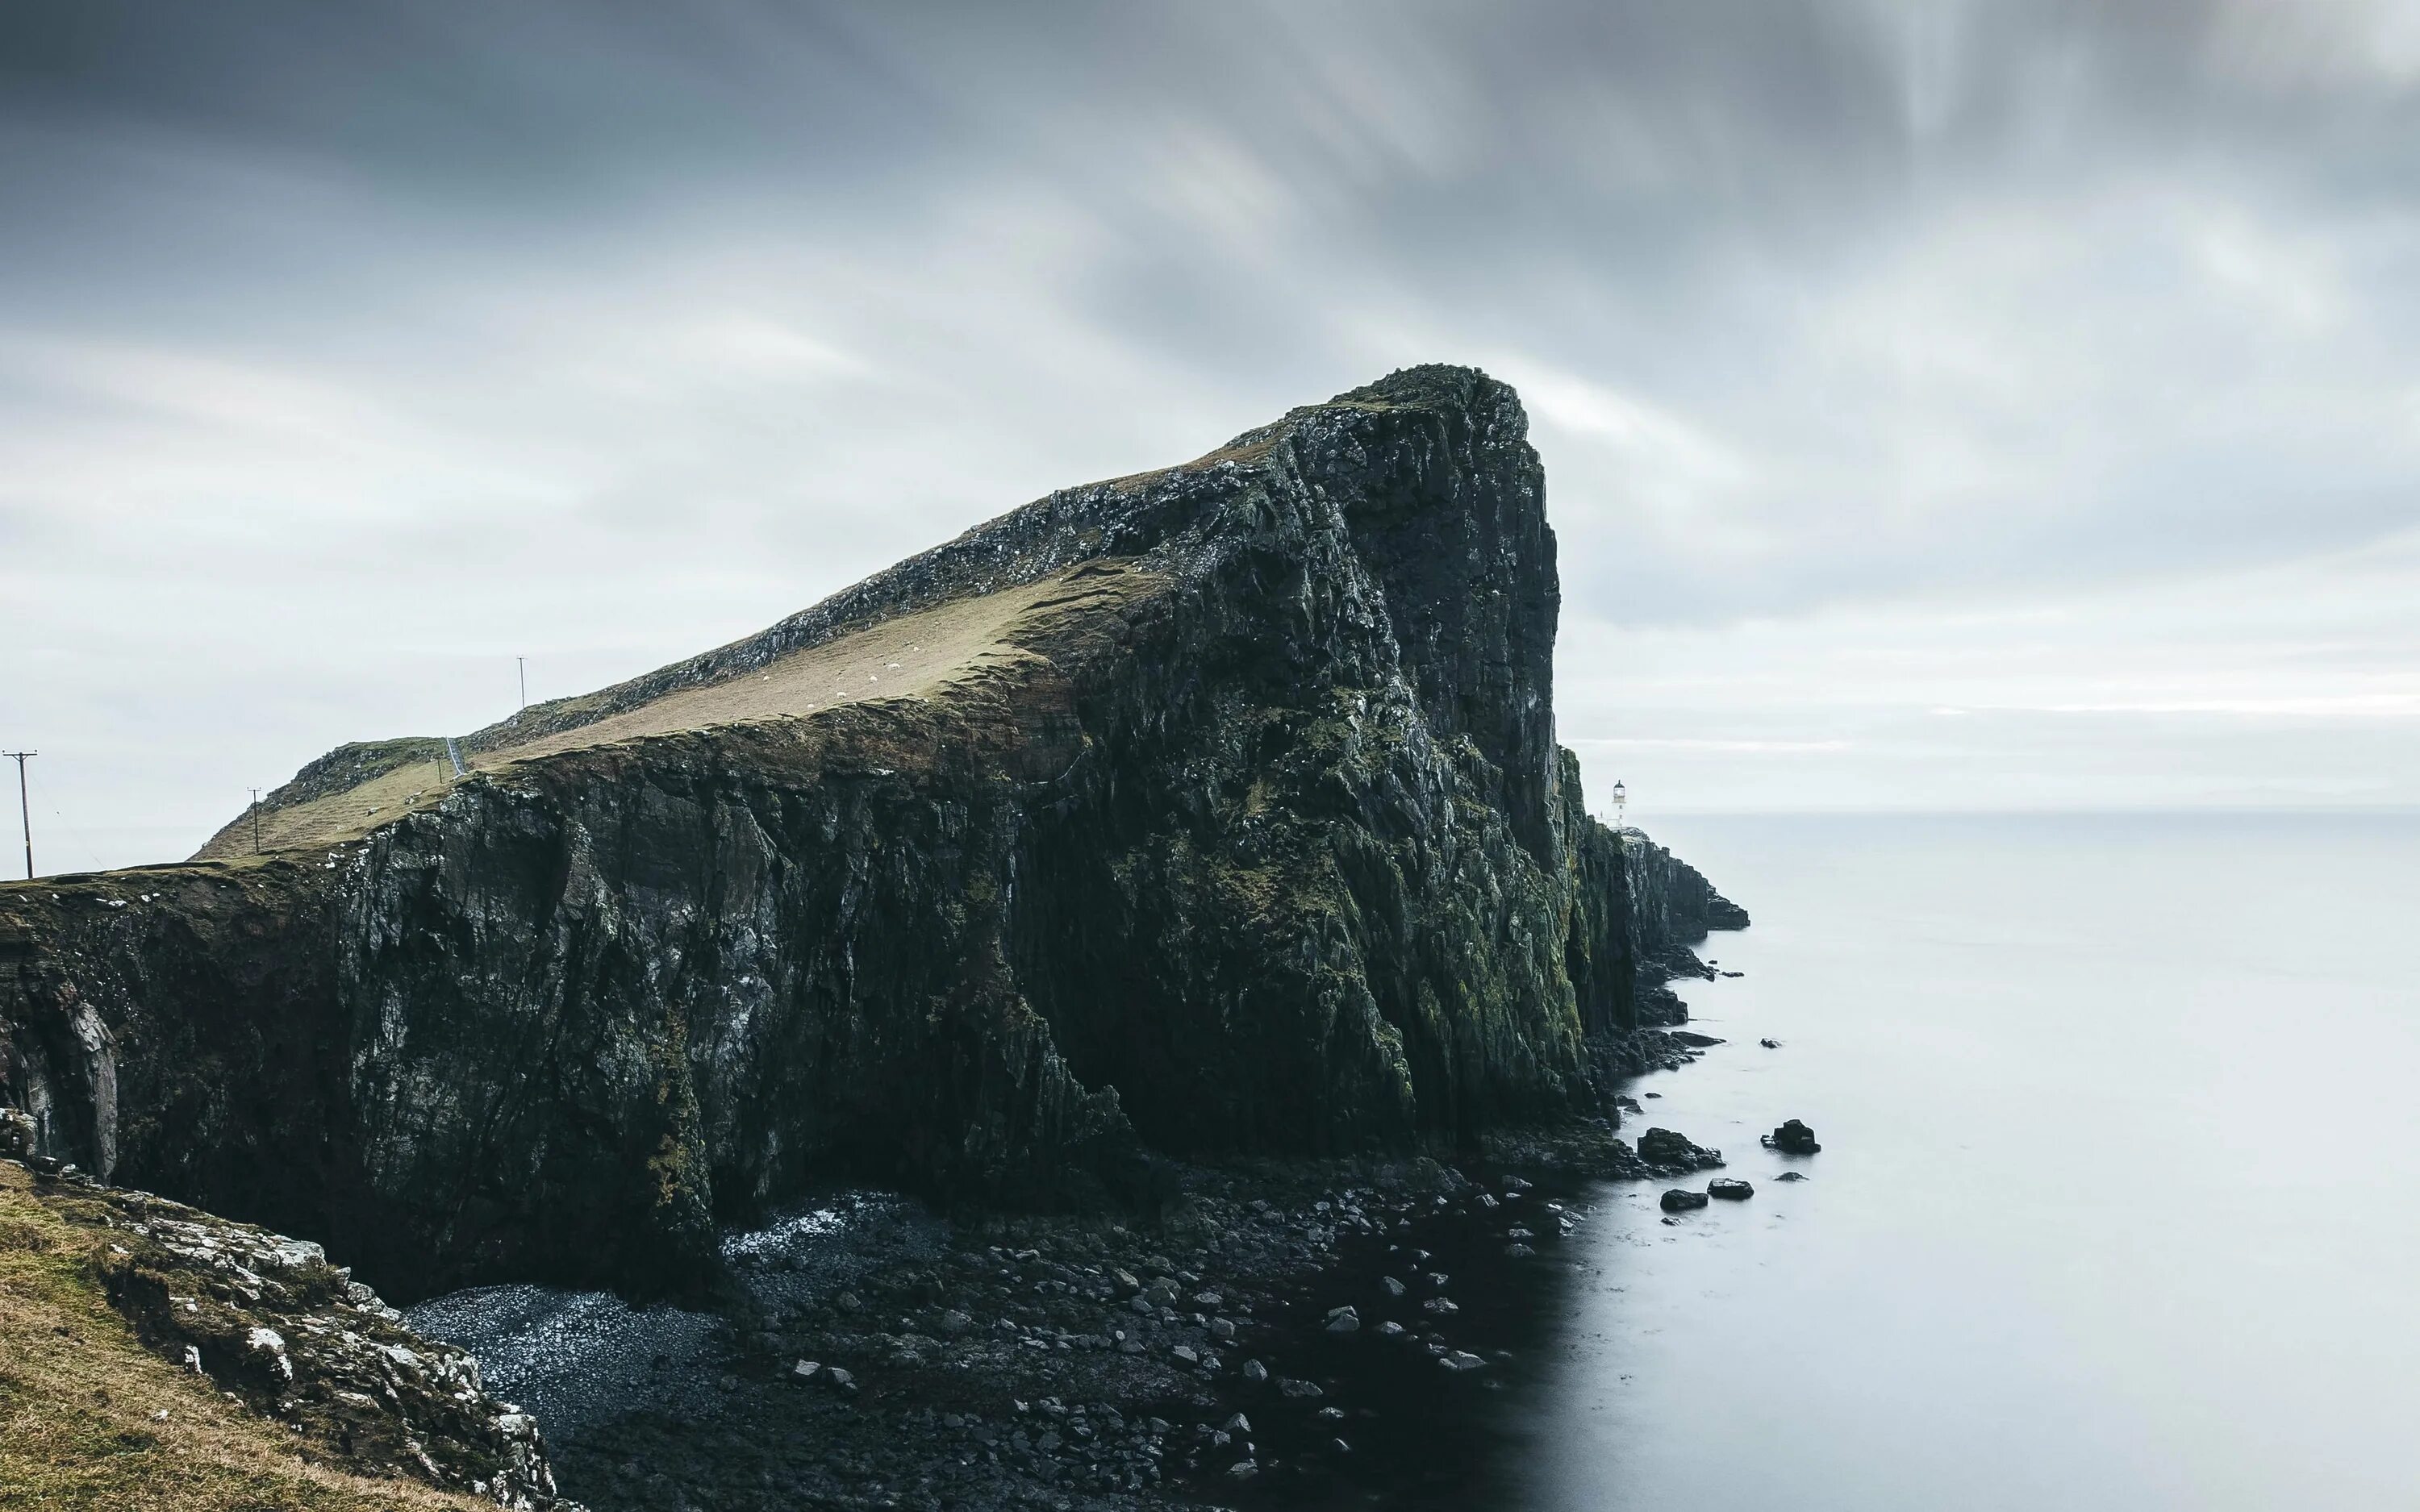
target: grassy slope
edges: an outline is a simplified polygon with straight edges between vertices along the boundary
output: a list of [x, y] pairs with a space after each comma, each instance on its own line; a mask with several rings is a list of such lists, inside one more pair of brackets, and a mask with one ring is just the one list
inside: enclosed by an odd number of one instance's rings
[[105, 1232], [70, 1224], [37, 1196], [22, 1165], [0, 1161], [0, 1508], [159, 1509], [163, 1512], [313, 1512], [494, 1507], [407, 1483], [359, 1478], [304, 1463], [291, 1444], [287, 1430], [228, 1401], [209, 1382], [149, 1352], [104, 1299], [89, 1261]]
[[[1153, 580], [1141, 578], [1104, 580], [1069, 573], [892, 619], [783, 656], [758, 670], [675, 691], [618, 713], [604, 713], [574, 728], [465, 756], [468, 766], [479, 772], [603, 744], [731, 724], [806, 717], [845, 704], [898, 698], [928, 698], [956, 683], [1031, 656], [1021, 644], [1061, 615], [1109, 608]], [[439, 757], [396, 764], [365, 781], [283, 805], [274, 794], [259, 816], [261, 849], [269, 852], [343, 843], [411, 810], [440, 802], [449, 785]], [[250, 818], [241, 814], [196, 853], [195, 859], [241, 860], [254, 852]], [[588, 696], [601, 705], [614, 690]]]

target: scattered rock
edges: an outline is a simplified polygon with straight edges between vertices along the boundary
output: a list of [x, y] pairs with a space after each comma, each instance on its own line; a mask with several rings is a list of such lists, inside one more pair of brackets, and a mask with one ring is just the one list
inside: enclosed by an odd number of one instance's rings
[[1771, 1134], [1762, 1137], [1761, 1142], [1766, 1148], [1790, 1154], [1812, 1154], [1820, 1151], [1821, 1148], [1810, 1127], [1799, 1119], [1792, 1119], [1775, 1129]]
[[1660, 1198], [1660, 1205], [1667, 1213], [1701, 1209], [1707, 1206], [1709, 1198], [1706, 1193], [1679, 1188], [1665, 1190]]
[[1359, 1331], [1361, 1321], [1357, 1311], [1351, 1304], [1330, 1309], [1326, 1318], [1325, 1326], [1326, 1331], [1332, 1334], [1348, 1334]]
[[1769, 1049], [1776, 1049], [1782, 1047], [1779, 1041], [1770, 1038], [1761, 1038], [1759, 1042], [1761, 1047]]
[[1439, 1362], [1446, 1369], [1462, 1372], [1482, 1368], [1485, 1363], [1481, 1357], [1468, 1351], [1456, 1350], [1439, 1356]]
[[1804, 1181], [1809, 1179], [1806, 1173], [1796, 1170], [1789, 1170], [1781, 1173], [1774, 1179], [1783, 1182], [1797, 1182]]
[[1734, 1201], [1745, 1200], [1753, 1196], [1754, 1190], [1750, 1182], [1741, 1179], [1725, 1177], [1715, 1179], [1709, 1183], [1706, 1194], [1713, 1198]]
[[1724, 1044], [1728, 1041], [1692, 1031], [1675, 1029], [1668, 1032], [1668, 1038], [1682, 1044], [1696, 1048], [1705, 1048]]
[[1720, 1151], [1699, 1146], [1675, 1132], [1661, 1128], [1650, 1128], [1639, 1136], [1637, 1148], [1639, 1158], [1650, 1165], [1669, 1170], [1691, 1170], [1720, 1166], [1725, 1164]]

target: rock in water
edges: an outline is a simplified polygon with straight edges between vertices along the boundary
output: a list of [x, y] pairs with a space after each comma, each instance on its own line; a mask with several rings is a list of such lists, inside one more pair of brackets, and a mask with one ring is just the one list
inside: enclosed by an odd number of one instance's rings
[[1707, 1193], [1684, 1189], [1667, 1189], [1661, 1196], [1660, 1205], [1665, 1211], [1673, 1212], [1706, 1208], [1709, 1200]]
[[1812, 1130], [1801, 1120], [1792, 1119], [1774, 1130], [1772, 1134], [1762, 1137], [1761, 1142], [1765, 1148], [1791, 1154], [1810, 1154], [1819, 1152], [1822, 1147], [1816, 1140]]
[[1637, 1152], [1647, 1165], [1668, 1170], [1684, 1171], [1722, 1166], [1725, 1163], [1719, 1151], [1699, 1146], [1675, 1132], [1661, 1128], [1649, 1128], [1637, 1140]]
[[1706, 1194], [1713, 1198], [1735, 1201], [1745, 1200], [1753, 1196], [1754, 1189], [1751, 1183], [1744, 1180], [1735, 1178], [1717, 1178], [1710, 1182]]
[[838, 1179], [904, 1181], [1007, 1203], [1158, 1203], [1171, 1187], [1155, 1156], [1393, 1149], [1593, 1106], [1584, 1037], [1637, 1027], [1642, 971], [1745, 917], [1661, 847], [1588, 818], [1576, 760], [1555, 745], [1552, 673], [1559, 593], [1541, 468], [1513, 392], [1470, 369], [1423, 366], [1291, 414], [1186, 465], [1052, 493], [736, 643], [590, 695], [538, 705], [453, 743], [468, 765], [458, 780], [437, 736], [347, 746], [311, 764], [259, 809], [267, 858], [253, 858], [249, 814], [186, 865], [0, 889], [0, 1099], [49, 1109], [44, 1154], [338, 1244], [399, 1295], [507, 1276], [649, 1290], [711, 1271], [715, 1223]]

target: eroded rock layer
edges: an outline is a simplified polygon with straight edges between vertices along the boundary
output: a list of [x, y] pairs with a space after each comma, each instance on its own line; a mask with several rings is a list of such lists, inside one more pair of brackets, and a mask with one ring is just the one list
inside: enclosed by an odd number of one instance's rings
[[462, 777], [435, 739], [349, 748], [309, 766], [261, 815], [270, 854], [248, 856], [249, 815], [186, 865], [0, 888], [0, 1091], [40, 1113], [45, 1148], [118, 1179], [329, 1241], [402, 1295], [502, 1274], [648, 1288], [709, 1265], [715, 1225], [841, 1176], [1022, 1204], [1149, 1198], [1154, 1155], [1321, 1154], [1465, 1139], [1486, 1128], [1598, 1110], [1583, 1041], [1637, 1026], [1639, 977], [1708, 925], [1745, 922], [1685, 865], [1590, 820], [1551, 714], [1558, 584], [1540, 467], [1512, 391], [1470, 370], [1423, 367], [1302, 410], [1185, 467], [1052, 494], [737, 644], [458, 741]]

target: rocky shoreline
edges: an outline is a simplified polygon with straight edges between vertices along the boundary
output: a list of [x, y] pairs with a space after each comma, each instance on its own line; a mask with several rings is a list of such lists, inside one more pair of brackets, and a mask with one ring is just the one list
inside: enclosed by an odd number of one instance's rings
[[[1464, 1156], [1183, 1167], [1169, 1209], [1155, 1220], [997, 1214], [949, 1221], [888, 1194], [837, 1193], [766, 1228], [726, 1237], [727, 1281], [709, 1302], [638, 1315], [582, 1294], [490, 1288], [433, 1301], [410, 1315], [415, 1326], [473, 1349], [549, 1427], [566, 1486], [595, 1509], [814, 1507], [1144, 1509], [1210, 1501], [1318, 1505], [1416, 1490], [1445, 1497], [1486, 1448], [1474, 1406], [1501, 1389], [1534, 1334], [1537, 1284], [1531, 1274], [1586, 1218], [1579, 1199], [1592, 1180], [1679, 1178], [1721, 1158], [1661, 1129], [1628, 1143], [1605, 1120], [1576, 1120], [1497, 1136]], [[1703, 1050], [1652, 1030], [1622, 1055], [1656, 1066], [1682, 1063]], [[1438, 1453], [1439, 1435], [1466, 1440], [1469, 1453]]]

